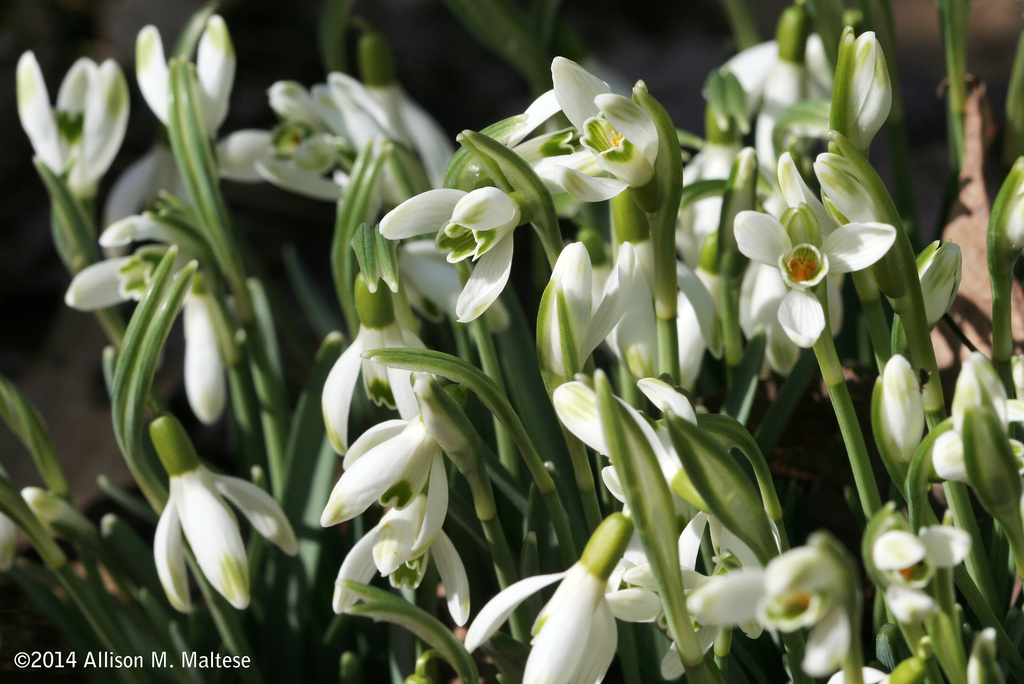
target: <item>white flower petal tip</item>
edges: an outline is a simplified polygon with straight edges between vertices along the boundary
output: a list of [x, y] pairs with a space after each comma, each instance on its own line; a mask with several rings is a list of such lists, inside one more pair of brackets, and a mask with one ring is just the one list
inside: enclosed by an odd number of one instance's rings
[[512, 584], [498, 594], [484, 606], [468, 629], [464, 642], [467, 651], [472, 652], [489, 639], [508, 618], [518, 605], [534, 593], [566, 576], [565, 572], [534, 576]]
[[139, 32], [136, 42], [136, 73], [140, 89], [145, 100], [156, 117], [166, 126], [169, 121], [169, 74], [160, 33], [155, 26], [148, 25]]
[[817, 341], [825, 327], [824, 313], [820, 303], [812, 293], [806, 291], [794, 289], [785, 296], [779, 308], [779, 321], [789, 338], [797, 345], [804, 348], [812, 347]]
[[637, 381], [637, 385], [644, 395], [662, 411], [670, 410], [676, 415], [696, 425], [696, 415], [688, 399], [669, 384], [656, 378], [644, 378]]
[[792, 246], [791, 240], [780, 222], [770, 215], [753, 211], [743, 211], [737, 215], [734, 224], [734, 231], [738, 246], [741, 252], [750, 259], [770, 266], [777, 267], [779, 260]]
[[927, 549], [929, 559], [936, 567], [950, 568], [959, 564], [965, 559], [971, 548], [971, 538], [969, 534], [962, 530], [950, 526], [939, 525], [926, 527], [919, 531], [921, 540]]
[[822, 246], [822, 250], [828, 258], [831, 270], [838, 273], [858, 271], [873, 265], [886, 254], [896, 239], [896, 229], [891, 225], [879, 223], [850, 223], [835, 230], [826, 238]]
[[910, 532], [899, 530], [892, 530], [882, 534], [876, 540], [872, 552], [874, 564], [881, 570], [901, 570], [913, 566], [926, 558], [927, 549], [918, 536]]

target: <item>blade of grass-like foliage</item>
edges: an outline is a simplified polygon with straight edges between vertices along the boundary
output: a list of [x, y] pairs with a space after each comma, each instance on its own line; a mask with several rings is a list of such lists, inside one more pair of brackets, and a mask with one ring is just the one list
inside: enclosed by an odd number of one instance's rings
[[822, 139], [826, 138], [830, 128], [829, 119], [831, 103], [827, 100], [804, 100], [783, 110], [776, 119], [772, 134], [773, 144], [776, 150], [787, 150], [795, 139], [810, 138]]
[[526, 24], [525, 19], [519, 9], [508, 0], [443, 0], [446, 6], [481, 44], [512, 66], [525, 78], [535, 96], [551, 88], [551, 80], [545, 51]]
[[346, 50], [347, 46], [346, 36], [349, 25], [349, 17], [352, 0], [325, 0], [322, 7], [318, 23], [317, 40], [321, 61], [325, 73], [338, 72], [346, 73], [348, 69]]
[[717, 669], [706, 665], [686, 604], [678, 552], [679, 531], [673, 514], [674, 506], [670, 490], [652, 446], [645, 438], [639, 426], [619, 403], [606, 376], [599, 372], [594, 378], [602, 426], [610, 457], [615, 465], [630, 511], [631, 518], [650, 562], [667, 621], [668, 635], [675, 642], [689, 681], [698, 684], [722, 681]]
[[673, 445], [691, 482], [707, 504], [709, 513], [715, 516], [734, 534], [747, 544], [764, 565], [778, 553], [767, 514], [748, 477], [722, 446], [696, 426], [674, 415], [667, 415], [666, 422]]
[[95, 228], [89, 214], [82, 205], [74, 196], [64, 180], [55, 174], [39, 159], [35, 158], [34, 163], [51, 199], [53, 237], [55, 246], [64, 264], [73, 275], [86, 266], [99, 260], [100, 254], [94, 238]]
[[348, 335], [354, 336], [359, 327], [359, 320], [355, 310], [353, 287], [355, 275], [354, 265], [355, 260], [351, 250], [352, 239], [358, 226], [371, 220], [370, 212], [377, 194], [377, 180], [391, 145], [374, 138], [359, 153], [350, 176], [350, 182], [338, 207], [331, 250], [331, 267], [338, 298], [345, 316]]
[[112, 409], [115, 436], [132, 474], [149, 503], [157, 510], [162, 510], [167, 498], [167, 491], [162, 479], [144, 448], [144, 417], [156, 367], [163, 346], [191, 285], [196, 266], [195, 261], [189, 264], [171, 281], [171, 273], [177, 252], [176, 247], [171, 247], [155, 271], [150, 284], [129, 324], [122, 349], [117, 358], [113, 382]]
[[367, 602], [348, 608], [348, 614], [359, 615], [401, 626], [436, 650], [455, 670], [463, 684], [477, 684], [479, 677], [475, 663], [463, 645], [445, 625], [421, 609], [385, 591], [358, 582], [346, 581], [346, 586]]
[[188, 22], [179, 35], [172, 56], [183, 59], [190, 59], [193, 55], [208, 20], [217, 9], [217, 0], [212, 0], [204, 5], [191, 16]]
[[50, 491], [59, 496], [66, 497], [68, 493], [68, 487], [56, 457], [46, 424], [38, 410], [6, 377], [0, 376], [0, 417], [24, 445], [31, 455], [39, 472]]
[[766, 345], [766, 335], [761, 330], [748, 340], [748, 345], [731, 381], [726, 399], [721, 412], [734, 418], [742, 424], [746, 423], [752, 406], [763, 362]]

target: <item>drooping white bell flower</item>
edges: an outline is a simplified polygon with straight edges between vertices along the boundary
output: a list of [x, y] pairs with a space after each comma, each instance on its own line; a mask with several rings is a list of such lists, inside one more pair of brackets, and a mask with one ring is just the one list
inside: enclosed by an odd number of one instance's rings
[[551, 66], [555, 97], [562, 111], [581, 135], [582, 150], [567, 156], [556, 157], [552, 170], [556, 181], [566, 192], [580, 200], [591, 202], [607, 200], [629, 187], [642, 187], [652, 179], [658, 151], [658, 136], [654, 121], [641, 107], [628, 98], [613, 93], [607, 84], [572, 61], [556, 56]]
[[486, 311], [502, 292], [510, 276], [513, 256], [513, 232], [523, 219], [517, 200], [496, 188], [484, 187], [468, 193], [454, 189], [439, 189], [427, 191], [404, 202], [383, 217], [380, 223], [380, 233], [387, 239], [396, 240], [424, 234], [436, 234], [435, 241], [439, 249], [446, 252], [448, 261], [453, 263], [469, 258], [476, 264], [458, 299], [456, 310], [459, 322], [470, 322]]
[[159, 578], [170, 602], [178, 611], [189, 612], [192, 604], [188, 589], [183, 538], [187, 539], [201, 570], [216, 590], [236, 608], [245, 609], [250, 599], [248, 561], [236, 518], [224, 500], [230, 501], [247, 518], [254, 529], [289, 555], [297, 553], [297, 542], [293, 529], [278, 504], [266, 491], [245, 480], [213, 473], [200, 463], [189, 438], [180, 423], [165, 413], [150, 424], [150, 433], [160, 459], [169, 475], [169, 496], [156, 528], [154, 543], [155, 560]]
[[[219, 15], [214, 14], [208, 19], [198, 44], [196, 59], [196, 67], [201, 97], [201, 110], [206, 132], [210, 137], [214, 136], [226, 117], [235, 74], [236, 58], [233, 44], [225, 22]], [[136, 71], [140, 89], [145, 100], [156, 117], [165, 125], [169, 125], [170, 100], [169, 71], [159, 30], [154, 25], [148, 25], [140, 31], [136, 40]]]
[[127, 85], [120, 67], [111, 59], [99, 65], [87, 58], [78, 59], [65, 76], [57, 97], [56, 106], [52, 106], [42, 73], [33, 51], [23, 53], [17, 65], [17, 101], [20, 120], [37, 156], [56, 175], [66, 174], [69, 187], [79, 197], [94, 197], [99, 180], [107, 170], [121, 146], [127, 125], [129, 102]]
[[779, 320], [790, 339], [801, 347], [812, 347], [825, 327], [824, 311], [812, 289], [824, 280], [829, 273], [845, 273], [864, 269], [881, 259], [895, 241], [896, 231], [891, 225], [877, 223], [851, 223], [836, 229], [819, 245], [806, 243], [794, 244], [786, 230], [778, 220], [771, 216], [753, 211], [743, 211], [736, 217], [735, 234], [740, 251], [753, 260], [778, 269], [789, 289], [779, 308]]
[[348, 448], [348, 426], [350, 409], [357, 381], [361, 373], [366, 394], [375, 404], [397, 409], [402, 417], [409, 420], [417, 416], [419, 412], [410, 381], [410, 371], [388, 368], [362, 357], [363, 352], [384, 348], [424, 348], [423, 342], [413, 333], [405, 329], [396, 318], [390, 292], [387, 288], [379, 288], [372, 294], [360, 273], [355, 282], [355, 303], [361, 324], [356, 337], [335, 363], [325, 382], [322, 394], [322, 409], [328, 436], [335, 450], [343, 455]]

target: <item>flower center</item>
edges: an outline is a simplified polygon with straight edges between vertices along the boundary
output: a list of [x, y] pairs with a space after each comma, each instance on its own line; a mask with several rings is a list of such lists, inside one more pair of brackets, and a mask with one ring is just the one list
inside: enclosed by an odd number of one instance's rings
[[805, 255], [798, 255], [790, 259], [789, 264], [790, 275], [795, 282], [803, 282], [812, 278], [818, 266], [817, 262], [813, 257]]
[[826, 276], [828, 269], [828, 260], [816, 247], [810, 244], [805, 243], [798, 245], [782, 256], [779, 261], [779, 267], [787, 284], [794, 288], [805, 289], [816, 285]]

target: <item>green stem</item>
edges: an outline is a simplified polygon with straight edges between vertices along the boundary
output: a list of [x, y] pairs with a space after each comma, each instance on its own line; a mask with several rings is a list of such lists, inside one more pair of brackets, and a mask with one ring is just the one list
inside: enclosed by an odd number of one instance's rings
[[734, 41], [738, 50], [746, 50], [762, 41], [748, 0], [721, 0], [728, 18]]
[[723, 271], [721, 278], [722, 282], [721, 294], [722, 308], [721, 324], [724, 349], [724, 357], [729, 380], [731, 380], [736, 369], [742, 360], [744, 352], [742, 332], [739, 320], [739, 282], [736, 282]]
[[562, 425], [562, 430], [572, 464], [575, 482], [583, 503], [588, 532], [592, 533], [603, 519], [594, 482], [594, 477], [589, 456], [585, 445]]
[[948, 568], [937, 568], [932, 581], [933, 590], [940, 611], [927, 621], [928, 630], [935, 644], [935, 655], [951, 684], [967, 684], [967, 659], [963, 648], [963, 644], [956, 612], [956, 600], [953, 583], [952, 570]]
[[867, 271], [853, 272], [853, 279], [855, 287], [867, 324], [874, 357], [879, 373], [883, 372], [886, 363], [891, 356], [891, 333], [876, 285]]
[[973, 509], [971, 499], [966, 485], [961, 482], [948, 481], [943, 483], [943, 490], [955, 525], [971, 536], [971, 548], [964, 562], [967, 569], [987, 603], [994, 607], [999, 605], [998, 594], [985, 548]]
[[865, 441], [849, 391], [846, 385], [843, 370], [836, 351], [828, 318], [827, 301], [823, 295], [818, 298], [823, 301], [825, 312], [825, 327], [814, 346], [814, 350], [834, 408], [850, 461], [862, 509], [867, 520], [881, 507], [880, 495], [874, 477]]
[[[992, 352], [992, 358], [993, 364], [1009, 396], [1014, 397], [1016, 392], [1012, 377], [1011, 363], [1013, 352], [1013, 343], [1011, 320], [1011, 281], [1005, 278], [1001, 278], [999, 273], [990, 268], [990, 277], [993, 297], [992, 306], [993, 345]], [[1009, 269], [999, 269], [1005, 271], [1012, 279], [1012, 274]]]
[[964, 150], [964, 115], [966, 99], [966, 36], [971, 0], [938, 0], [938, 6], [942, 30], [947, 78], [947, 117], [949, 128], [950, 162], [954, 172], [958, 173], [962, 166]]
[[681, 381], [680, 372], [678, 346], [678, 333], [676, 317], [674, 315], [668, 318], [657, 317], [657, 324], [658, 354], [659, 355], [658, 364], [659, 373], [666, 373], [676, 382]]

